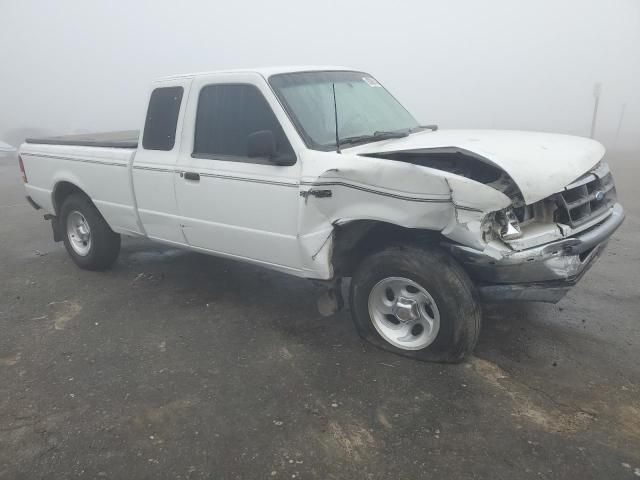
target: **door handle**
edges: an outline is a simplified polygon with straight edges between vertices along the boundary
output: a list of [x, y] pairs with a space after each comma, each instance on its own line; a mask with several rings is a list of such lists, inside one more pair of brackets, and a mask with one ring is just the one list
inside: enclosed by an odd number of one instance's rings
[[183, 175], [185, 180], [198, 181], [200, 180], [200, 176], [199, 173], [195, 172], [184, 172], [184, 174]]

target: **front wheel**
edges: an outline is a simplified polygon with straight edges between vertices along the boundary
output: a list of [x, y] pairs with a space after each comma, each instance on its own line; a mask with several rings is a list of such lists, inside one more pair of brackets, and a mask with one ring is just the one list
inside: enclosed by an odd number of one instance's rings
[[424, 248], [411, 245], [400, 245], [390, 247], [363, 260], [352, 278], [350, 298], [352, 316], [359, 334], [375, 345], [402, 355], [426, 361], [449, 362], [459, 362], [475, 348], [480, 328], [481, 314], [473, 285], [466, 273], [455, 260], [437, 248]]
[[72, 194], [63, 203], [60, 210], [60, 227], [64, 234], [63, 239], [67, 251], [75, 263], [81, 268], [89, 270], [103, 270], [109, 268], [117, 259], [120, 249], [120, 235], [112, 231], [98, 210], [86, 196], [79, 194]]

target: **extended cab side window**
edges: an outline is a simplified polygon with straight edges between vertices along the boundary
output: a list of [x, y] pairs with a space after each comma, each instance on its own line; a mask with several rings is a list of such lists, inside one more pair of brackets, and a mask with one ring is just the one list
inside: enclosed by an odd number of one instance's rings
[[293, 165], [296, 161], [294, 152], [271, 108], [261, 93], [255, 86], [236, 84], [206, 85], [200, 92], [197, 110], [193, 156], [199, 158], [216, 158], [233, 161], [256, 163], [271, 163], [268, 159], [259, 157], [248, 157], [248, 138], [252, 133], [268, 131], [272, 132], [275, 139], [277, 165]]
[[167, 87], [157, 88], [152, 92], [149, 103], [146, 119], [143, 137], [143, 148], [149, 150], [158, 150], [169, 151], [173, 149], [175, 143], [176, 129], [184, 87], [176, 86], [174, 87]]

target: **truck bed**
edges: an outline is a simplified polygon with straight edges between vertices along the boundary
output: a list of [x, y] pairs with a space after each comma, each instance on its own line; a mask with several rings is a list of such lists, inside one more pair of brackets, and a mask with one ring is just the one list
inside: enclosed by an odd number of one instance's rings
[[119, 131], [99, 133], [80, 134], [39, 138], [27, 138], [25, 143], [34, 144], [64, 145], [79, 146], [106, 147], [109, 148], [137, 148], [138, 144], [139, 130], [127, 130], [125, 131]]
[[132, 161], [136, 153], [137, 137], [136, 132], [113, 132], [104, 134], [89, 134], [62, 136], [28, 140], [21, 145], [19, 152], [28, 180], [25, 186], [28, 196], [48, 214], [58, 213], [54, 204], [56, 185], [62, 181], [73, 184], [89, 197], [115, 232], [139, 235], [141, 232], [137, 221], [132, 188]]

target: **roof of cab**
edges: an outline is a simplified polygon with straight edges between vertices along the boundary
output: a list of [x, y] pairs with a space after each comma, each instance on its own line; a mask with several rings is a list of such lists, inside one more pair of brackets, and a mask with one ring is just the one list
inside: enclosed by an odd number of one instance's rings
[[358, 71], [355, 69], [342, 66], [276, 66], [272, 67], [265, 67], [227, 70], [200, 72], [167, 76], [158, 79], [157, 81], [163, 81], [182, 78], [187, 78], [208, 75], [219, 74], [242, 73], [255, 73], [267, 78], [276, 74], [315, 71]]

